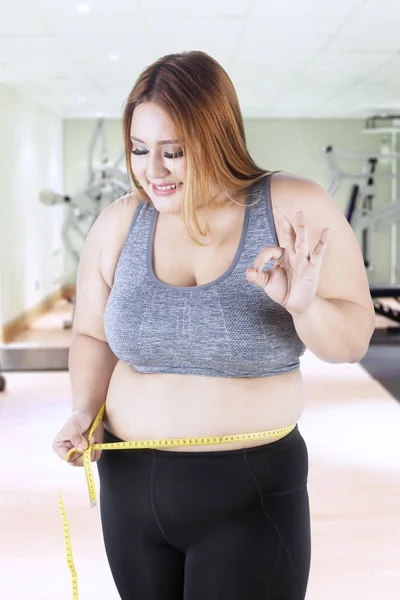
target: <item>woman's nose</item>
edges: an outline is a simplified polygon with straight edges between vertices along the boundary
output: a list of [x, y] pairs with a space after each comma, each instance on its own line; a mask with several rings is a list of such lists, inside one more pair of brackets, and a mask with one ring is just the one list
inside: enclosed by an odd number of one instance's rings
[[162, 161], [161, 161], [159, 156], [152, 154], [154, 155], [149, 155], [149, 159], [147, 165], [146, 174], [149, 180], [153, 180], [158, 179], [164, 176], [170, 172], [166, 168]]

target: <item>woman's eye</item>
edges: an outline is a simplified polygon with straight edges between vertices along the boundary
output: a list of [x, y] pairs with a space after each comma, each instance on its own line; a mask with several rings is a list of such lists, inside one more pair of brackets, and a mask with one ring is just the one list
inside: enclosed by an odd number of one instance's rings
[[[172, 159], [179, 158], [183, 156], [183, 151], [179, 151], [175, 153], [170, 153], [164, 152], [164, 157], [168, 159]], [[149, 152], [146, 150], [140, 150], [136, 148], [132, 150], [132, 154], [136, 155], [137, 156], [141, 156], [146, 154]]]
[[132, 149], [132, 154], [136, 155], [137, 156], [145, 155], [147, 152], [146, 150], [142, 150], [134, 149], [133, 151]]
[[179, 151], [173, 154], [165, 152], [164, 155], [167, 159], [171, 159], [176, 158], [183, 157], [183, 151]]

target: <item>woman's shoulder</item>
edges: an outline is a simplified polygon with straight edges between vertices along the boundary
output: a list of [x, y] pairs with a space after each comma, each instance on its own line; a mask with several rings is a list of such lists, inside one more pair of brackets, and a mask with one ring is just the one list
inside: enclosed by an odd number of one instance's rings
[[130, 192], [114, 201], [104, 209], [97, 218], [92, 229], [91, 234], [99, 237], [105, 244], [109, 241], [114, 243], [126, 237], [133, 217], [139, 204], [144, 202], [136, 191], [130, 191]]
[[327, 194], [323, 187], [317, 182], [305, 177], [281, 171], [271, 173], [271, 194], [275, 193], [278, 194], [284, 198], [293, 198], [293, 194], [297, 197], [305, 195], [308, 196], [311, 194], [327, 195]]
[[130, 222], [137, 208], [143, 201], [136, 190], [131, 190], [125, 195], [112, 202], [109, 206], [105, 208], [102, 214], [104, 213], [104, 220], [110, 224], [112, 223], [117, 224], [116, 222]]
[[140, 197], [136, 191], [131, 192], [117, 199], [102, 211], [93, 227], [93, 233], [97, 238], [99, 242], [100, 254], [100, 269], [107, 284], [111, 288], [115, 270], [120, 254], [129, 231], [130, 226], [136, 210], [140, 204], [144, 202]]
[[339, 215], [341, 212], [340, 208], [321, 184], [308, 178], [284, 172], [276, 172], [271, 175], [271, 201], [273, 208], [278, 207], [285, 212], [289, 219], [291, 217], [294, 219], [298, 210], [305, 210], [311, 219], [321, 220], [325, 221], [327, 216]]
[[129, 230], [130, 225], [136, 210], [140, 202], [143, 202], [137, 192], [131, 192], [119, 198], [103, 209], [92, 226], [85, 243], [85, 246], [90, 252], [112, 254], [119, 253], [122, 247]]

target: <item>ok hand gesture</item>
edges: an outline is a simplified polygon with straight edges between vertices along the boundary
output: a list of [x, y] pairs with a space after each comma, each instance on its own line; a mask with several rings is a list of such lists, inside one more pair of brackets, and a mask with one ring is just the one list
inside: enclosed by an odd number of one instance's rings
[[[316, 295], [323, 258], [329, 239], [329, 229], [324, 229], [317, 244], [311, 254], [309, 249], [308, 232], [305, 215], [302, 211], [297, 212], [297, 223], [295, 229], [279, 208], [274, 209], [275, 222], [282, 233], [283, 247], [265, 247], [257, 256], [254, 262], [254, 266], [246, 270], [247, 281], [261, 286], [274, 301], [285, 307], [291, 315], [304, 313], [311, 305]], [[270, 270], [262, 271], [263, 266], [271, 259], [276, 262]]]

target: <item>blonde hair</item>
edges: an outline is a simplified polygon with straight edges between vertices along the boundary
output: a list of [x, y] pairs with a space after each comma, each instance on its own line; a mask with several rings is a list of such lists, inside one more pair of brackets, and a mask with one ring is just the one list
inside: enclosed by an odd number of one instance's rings
[[270, 172], [257, 166], [249, 154], [246, 144], [244, 125], [237, 95], [231, 79], [219, 63], [207, 54], [200, 51], [191, 51], [164, 56], [146, 68], [137, 79], [125, 103], [123, 115], [123, 128], [127, 169], [135, 188], [143, 200], [152, 202], [136, 179], [131, 166], [132, 141], [129, 137], [133, 112], [138, 105], [145, 102], [151, 102], [162, 108], [171, 120], [178, 139], [186, 158], [186, 172], [183, 203], [181, 213], [182, 219], [191, 238], [196, 244], [203, 245], [194, 234], [207, 235], [202, 230], [196, 215], [196, 196], [202, 199], [202, 206], [213, 208], [219, 206], [211, 196], [209, 185], [212, 180], [233, 202], [231, 195], [246, 189]]

